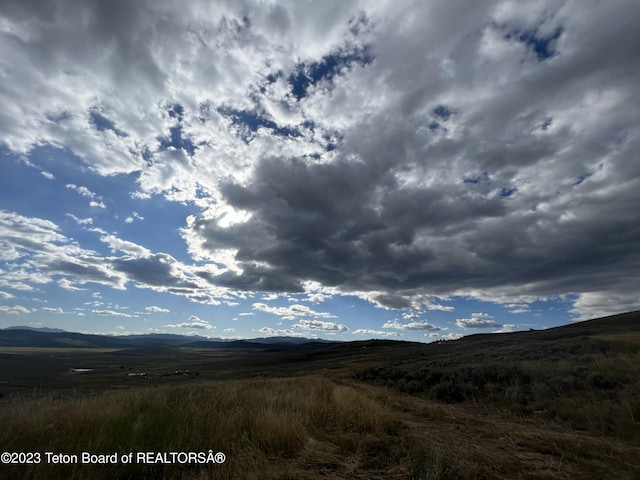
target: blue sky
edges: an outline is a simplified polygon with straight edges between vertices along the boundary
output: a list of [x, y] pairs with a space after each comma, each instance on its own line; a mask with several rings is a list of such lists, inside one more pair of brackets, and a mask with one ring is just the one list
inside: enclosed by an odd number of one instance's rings
[[639, 117], [636, 2], [559, 2], [542, 1], [439, 2], [417, 6], [409, 2], [110, 2], [14, 2], [0, 7], [2, 50], [0, 61], [0, 161], [0, 328], [16, 325], [57, 327], [73, 331], [117, 334], [162, 332], [234, 338], [288, 335], [334, 339], [393, 338], [426, 342], [477, 333], [544, 328], [639, 308], [640, 236], [636, 212], [640, 210]]

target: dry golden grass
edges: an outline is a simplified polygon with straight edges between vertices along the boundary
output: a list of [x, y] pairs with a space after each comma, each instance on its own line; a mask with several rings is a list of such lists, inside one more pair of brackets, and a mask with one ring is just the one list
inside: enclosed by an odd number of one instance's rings
[[299, 377], [202, 383], [194, 385], [156, 387], [107, 392], [97, 396], [63, 400], [29, 399], [2, 405], [0, 412], [0, 449], [4, 451], [122, 453], [220, 450], [228, 456], [225, 464], [189, 465], [64, 465], [0, 466], [0, 478], [50, 479], [55, 478], [282, 479], [510, 479], [627, 479], [638, 478], [640, 471], [634, 463], [640, 456], [639, 447], [585, 432], [576, 432], [559, 424], [478, 410], [472, 405], [448, 405], [401, 394], [390, 389], [316, 374]]

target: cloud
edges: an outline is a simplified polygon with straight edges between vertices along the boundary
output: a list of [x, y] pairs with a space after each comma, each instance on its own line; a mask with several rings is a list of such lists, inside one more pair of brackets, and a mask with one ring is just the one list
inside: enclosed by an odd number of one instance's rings
[[317, 292], [315, 293], [311, 293], [305, 298], [301, 300], [303, 301], [307, 301], [313, 303], [321, 303], [331, 298], [333, 296], [331, 295]]
[[2, 305], [1, 307], [0, 305], [0, 312], [10, 314], [26, 314], [32, 312], [27, 308], [25, 307], [20, 305], [10, 306], [6, 306]]
[[273, 307], [263, 303], [254, 303], [253, 306], [254, 310], [269, 313], [280, 316], [284, 320], [293, 320], [299, 317], [311, 317], [332, 318], [336, 316], [325, 312], [318, 312], [313, 310], [307, 306], [298, 304], [296, 304], [286, 307]]
[[7, 292], [1, 291], [0, 292], [0, 298], [5, 299], [15, 298], [13, 297], [15, 296]]
[[638, 309], [638, 292], [628, 291], [622, 288], [618, 291], [596, 291], [583, 293], [579, 294], [573, 305], [570, 313], [574, 315], [576, 320], [585, 320], [604, 316], [619, 312], [633, 311]]
[[[360, 71], [359, 82], [376, 75], [384, 79], [379, 109], [360, 117], [358, 108], [349, 111], [360, 123], [348, 123], [342, 130], [342, 147], [331, 160], [314, 162], [301, 157], [267, 156], [260, 159], [248, 178], [221, 184], [222, 200], [238, 211], [249, 212], [248, 220], [221, 228], [218, 218], [197, 217], [191, 226], [200, 238], [200, 248], [212, 253], [232, 249], [243, 273], [222, 279], [226, 285], [249, 289], [268, 284], [295, 292], [306, 279], [338, 287], [342, 292], [383, 291], [377, 300], [398, 309], [411, 305], [411, 297], [426, 286], [434, 293], [448, 295], [482, 290], [488, 293], [521, 287], [536, 295], [591, 288], [599, 273], [620, 269], [631, 272], [622, 259], [630, 255], [637, 267], [638, 257], [633, 251], [635, 233], [602, 242], [614, 232], [629, 231], [631, 217], [615, 209], [610, 185], [616, 184], [621, 172], [601, 155], [625, 158], [632, 154], [630, 131], [622, 144], [613, 140], [621, 108], [628, 119], [631, 112], [618, 102], [633, 92], [630, 76], [624, 75], [609, 85], [611, 95], [592, 99], [599, 116], [590, 110], [583, 117], [575, 100], [590, 98], [589, 87], [576, 88], [574, 68], [592, 69], [597, 83], [597, 62], [587, 63], [583, 47], [569, 40], [585, 27], [566, 15], [570, 8], [500, 21], [500, 29], [491, 26], [492, 9], [468, 11], [455, 21], [454, 7], [435, 12], [418, 12], [420, 31], [404, 28], [391, 33], [399, 14], [373, 34], [371, 52], [377, 61]], [[533, 40], [505, 40], [505, 31], [527, 28], [540, 20], [551, 31], [562, 23], [562, 34], [548, 47], [557, 53], [552, 62], [534, 51]], [[439, 55], [439, 66], [410, 60], [436, 32], [446, 35], [435, 22], [450, 26], [457, 24], [472, 35], [457, 35]], [[588, 131], [599, 138], [614, 135], [598, 156], [589, 149]], [[555, 85], [552, 98], [541, 88], [534, 91], [535, 101], [531, 101], [529, 83], [533, 79]], [[619, 249], [606, 256], [616, 261], [615, 268], [598, 253], [611, 240]], [[410, 78], [429, 78], [423, 91], [409, 88]], [[589, 118], [606, 118], [608, 135]], [[347, 74], [339, 83], [344, 89], [356, 87]], [[632, 199], [631, 185], [624, 182], [623, 198]], [[574, 186], [584, 171], [594, 171], [588, 179]], [[626, 70], [622, 56], [610, 68]], [[336, 89], [317, 96], [331, 102]], [[613, 23], [599, 29], [598, 36], [613, 27]], [[250, 267], [254, 262], [265, 266], [258, 269]], [[605, 221], [611, 228], [595, 227]], [[466, 66], [480, 65], [475, 72]], [[503, 80], [492, 74], [500, 70]], [[465, 92], [469, 82], [476, 85]]]
[[47, 284], [56, 281], [61, 288], [75, 291], [83, 289], [77, 285], [91, 283], [102, 284], [124, 291], [129, 281], [139, 287], [186, 297], [199, 303], [220, 304], [214, 297], [228, 293], [207, 282], [207, 275], [218, 270], [214, 265], [190, 266], [178, 261], [167, 253], [155, 253], [140, 245], [120, 238], [95, 227], [90, 230], [99, 234], [101, 242], [106, 244], [114, 255], [104, 256], [95, 251], [82, 248], [76, 242], [62, 234], [58, 225], [47, 220], [23, 216], [13, 212], [0, 211], [0, 238], [7, 269], [0, 279], [0, 286], [16, 289], [31, 290], [33, 284]]
[[529, 313], [531, 310], [529, 305], [525, 303], [511, 303], [513, 304], [508, 304], [504, 306], [508, 308], [509, 308], [509, 313]]
[[452, 306], [448, 306], [437, 304], [427, 304], [426, 307], [429, 310], [435, 310], [448, 312], [452, 312], [456, 309]]
[[147, 306], [149, 307], [145, 307], [145, 310], [152, 313], [169, 313], [170, 311], [169, 309], [161, 308], [163, 307], [153, 306]]
[[87, 290], [82, 288], [75, 286], [74, 282], [71, 281], [65, 278], [60, 278], [57, 282], [60, 287], [71, 291], [78, 291]]
[[0, 281], [0, 285], [6, 285], [15, 288], [28, 290], [32, 289], [31, 284], [46, 284], [54, 281], [54, 276], [69, 276], [74, 278], [75, 283], [91, 282], [109, 285], [115, 288], [123, 289], [126, 281], [123, 277], [107, 267], [104, 260], [91, 250], [83, 249], [60, 232], [58, 225], [47, 220], [19, 215], [13, 212], [0, 211], [0, 238], [5, 251], [4, 259], [11, 262], [5, 265], [8, 270]]
[[371, 329], [357, 329], [352, 332], [352, 333], [356, 335], [371, 336], [371, 337], [378, 336], [388, 336], [395, 337], [400, 336], [398, 332], [379, 331]]
[[[576, 318], [640, 307], [634, 289], [640, 269], [639, 234], [635, 212], [640, 208], [640, 164], [635, 160], [640, 142], [637, 95], [638, 41], [634, 2], [537, 2], [518, 8], [506, 1], [425, 3], [395, 2], [319, 2], [309, 5], [247, 1], [217, 5], [140, 2], [106, 8], [99, 2], [10, 2], [0, 8], [5, 82], [12, 88], [0, 90], [2, 147], [41, 168], [34, 151], [42, 145], [69, 151], [94, 175], [133, 175], [137, 182], [136, 200], [156, 196], [196, 206], [198, 210], [180, 231], [192, 258], [220, 266], [206, 278], [211, 289], [303, 293], [310, 282], [392, 308], [422, 308], [421, 296], [482, 298], [515, 304], [522, 295], [541, 299], [572, 294]], [[135, 270], [138, 283], [194, 291], [197, 280], [169, 287], [160, 280], [177, 272], [156, 258], [131, 264], [121, 259], [115, 274], [97, 264], [60, 263], [61, 271], [121, 289]], [[87, 186], [68, 185], [97, 208], [107, 207]], [[618, 294], [621, 304], [606, 300]]]
[[86, 187], [82, 186], [78, 186], [74, 184], [67, 184], [65, 188], [74, 190], [81, 195], [87, 198], [92, 198], [90, 199], [96, 198], [96, 194], [91, 191]]
[[112, 310], [103, 310], [95, 309], [91, 311], [91, 312], [98, 315], [107, 316], [121, 317], [128, 318], [134, 318], [139, 316], [137, 315], [127, 314], [123, 312], [120, 312]]
[[394, 320], [395, 321], [385, 323], [381, 328], [390, 328], [402, 330], [423, 331], [439, 331], [440, 327], [429, 323], [425, 321], [419, 322], [412, 322], [405, 324], [401, 324]]
[[65, 313], [63, 309], [59, 307], [56, 308], [52, 307], [42, 307], [41, 310], [46, 312], [55, 313]]
[[176, 324], [168, 324], [164, 327], [177, 328], [187, 328], [204, 329], [208, 330], [216, 328], [210, 323], [194, 315], [191, 315], [186, 323], [184, 322]]
[[345, 332], [349, 330], [346, 326], [342, 324], [338, 324], [334, 322], [328, 322], [316, 320], [303, 320], [298, 320], [298, 323], [292, 325], [292, 328], [298, 329], [309, 330], [319, 330], [329, 332]]
[[518, 325], [514, 324], [504, 324], [500, 329], [493, 332], [494, 333], [509, 333], [515, 331], [518, 327]]
[[451, 332], [446, 335], [442, 337], [445, 340], [456, 340], [463, 337], [463, 334]]
[[143, 217], [136, 212], [134, 210], [131, 215], [125, 218], [125, 223], [129, 223], [127, 224], [133, 223], [135, 219], [142, 221], [144, 220], [144, 217]]
[[74, 184], [67, 184], [66, 187], [68, 189], [74, 190], [82, 196], [90, 199], [89, 206], [94, 208], [98, 208], [105, 209], [106, 205], [101, 201], [102, 197], [97, 196], [96, 194], [84, 186], [78, 186]]
[[271, 327], [263, 327], [258, 330], [262, 334], [274, 337], [279, 336], [302, 337], [305, 335], [300, 332], [294, 330], [288, 329], [275, 329]]
[[504, 326], [493, 320], [491, 316], [485, 313], [472, 313], [470, 318], [461, 318], [456, 320], [456, 325], [461, 328], [470, 329], [499, 328]]
[[93, 223], [93, 218], [89, 217], [85, 218], [80, 218], [70, 213], [66, 213], [65, 215], [73, 219], [77, 224], [82, 225], [89, 225]]
[[112, 252], [120, 252], [137, 257], [142, 257], [146, 258], [151, 256], [151, 252], [146, 248], [129, 241], [124, 240], [119, 238], [114, 235], [102, 235], [99, 240], [109, 245]]

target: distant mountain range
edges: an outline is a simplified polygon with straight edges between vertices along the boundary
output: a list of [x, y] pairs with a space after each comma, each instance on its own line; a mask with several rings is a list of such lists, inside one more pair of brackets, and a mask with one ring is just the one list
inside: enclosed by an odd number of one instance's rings
[[312, 339], [296, 337], [274, 337], [258, 338], [247, 340], [234, 340], [218, 338], [209, 338], [195, 335], [155, 334], [114, 336], [76, 333], [53, 328], [40, 328], [24, 326], [15, 326], [0, 329], [0, 347], [30, 347], [103, 348], [133, 348], [154, 346], [159, 347], [221, 348], [259, 348], [263, 349], [275, 345], [281, 346], [314, 343], [339, 343], [320, 339]]
[[64, 330], [55, 328], [41, 327], [18, 326], [13, 326], [5, 328], [5, 330], [27, 330], [43, 332], [54, 333], [61, 333], [66, 331]]
[[[52, 328], [39, 328], [23, 326], [14, 326], [0, 330], [0, 347], [7, 347], [126, 348], [157, 347], [184, 347], [191, 348], [272, 350], [277, 351], [290, 350], [303, 344], [306, 349], [335, 344], [347, 345], [355, 342], [345, 342], [295, 337], [272, 337], [238, 340], [169, 334], [154, 334], [113, 336], [76, 333]], [[570, 337], [607, 334], [611, 335], [640, 331], [640, 310], [590, 320], [572, 323], [548, 329], [497, 334], [491, 333], [474, 334], [466, 336], [455, 342], [461, 345], [488, 340], [495, 341], [509, 337], [515, 341], [521, 339], [534, 341], [551, 340]], [[380, 346], [399, 343], [399, 340], [376, 340], [375, 345]]]

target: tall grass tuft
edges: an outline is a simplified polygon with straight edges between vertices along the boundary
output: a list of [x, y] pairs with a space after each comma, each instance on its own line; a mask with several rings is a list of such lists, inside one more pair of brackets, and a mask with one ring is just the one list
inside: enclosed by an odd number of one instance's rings
[[320, 376], [296, 378], [216, 382], [185, 386], [162, 386], [110, 392], [98, 396], [70, 399], [22, 399], [1, 406], [0, 413], [0, 449], [7, 451], [51, 452], [73, 454], [84, 452], [99, 454], [138, 452], [224, 452], [228, 459], [223, 465], [148, 465], [140, 464], [88, 465], [84, 464], [13, 466], [0, 470], [0, 478], [151, 478], [158, 475], [162, 478], [279, 478], [287, 471], [295, 478], [302, 478], [310, 463], [331, 471], [349, 470], [356, 468], [386, 468], [402, 461], [403, 453], [387, 440], [388, 432], [397, 431], [397, 421], [392, 420], [392, 414], [374, 399], [367, 398], [350, 386], [339, 385]]

